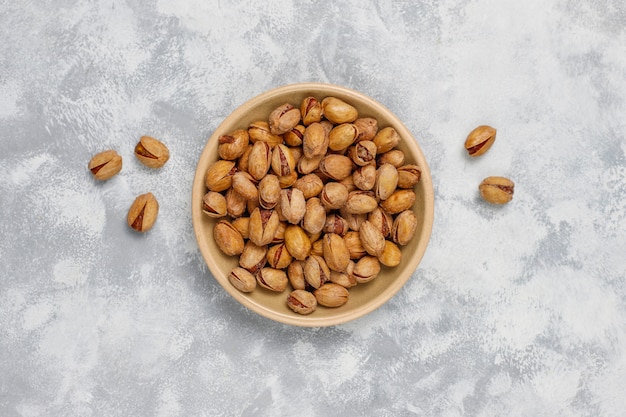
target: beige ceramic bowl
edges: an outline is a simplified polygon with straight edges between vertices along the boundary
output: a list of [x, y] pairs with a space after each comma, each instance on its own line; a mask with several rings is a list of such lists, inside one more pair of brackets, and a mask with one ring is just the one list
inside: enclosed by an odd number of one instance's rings
[[[365, 315], [381, 306], [400, 290], [416, 269], [426, 250], [432, 229], [434, 210], [434, 199], [432, 183], [428, 164], [414, 137], [398, 118], [378, 102], [356, 91], [334, 85], [318, 83], [299, 83], [270, 90], [244, 103], [222, 122], [209, 139], [199, 159], [192, 189], [192, 220], [199, 248], [213, 276], [234, 299], [253, 311], [272, 320], [298, 326], [317, 327], [334, 325], [347, 322]], [[308, 96], [313, 96], [320, 100], [328, 96], [337, 97], [357, 107], [360, 117], [375, 117], [380, 127], [393, 126], [403, 139], [398, 148], [405, 152], [407, 163], [415, 163], [422, 168], [421, 180], [415, 188], [417, 198], [413, 208], [418, 218], [418, 225], [415, 237], [408, 245], [401, 248], [403, 258], [401, 264], [394, 268], [383, 267], [378, 277], [372, 281], [349, 289], [349, 302], [338, 308], [319, 307], [311, 315], [300, 315], [293, 312], [287, 307], [286, 300], [290, 290], [277, 294], [264, 289], [259, 286], [251, 293], [244, 294], [235, 289], [227, 279], [230, 270], [237, 265], [238, 257], [228, 257], [221, 252], [213, 240], [212, 233], [216, 220], [208, 217], [201, 211], [201, 199], [206, 192], [205, 173], [210, 165], [218, 159], [217, 147], [220, 136], [241, 128], [247, 128], [250, 123], [259, 120], [267, 120], [269, 113], [278, 106], [288, 102], [299, 108], [301, 101]]]

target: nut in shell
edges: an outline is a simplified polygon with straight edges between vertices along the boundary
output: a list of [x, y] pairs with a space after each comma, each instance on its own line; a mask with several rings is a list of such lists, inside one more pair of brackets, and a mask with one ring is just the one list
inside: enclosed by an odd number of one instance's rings
[[377, 257], [381, 254], [384, 249], [385, 243], [385, 238], [382, 233], [373, 223], [366, 219], [361, 225], [359, 232], [360, 239], [364, 249], [371, 255]]
[[237, 289], [242, 292], [247, 293], [252, 292], [256, 287], [257, 282], [254, 276], [250, 272], [243, 268], [239, 267], [234, 267], [231, 271], [228, 276], [229, 282]]
[[135, 147], [134, 151], [135, 155], [141, 163], [151, 168], [161, 168], [169, 159], [169, 150], [161, 141], [149, 136], [142, 136]]
[[293, 129], [300, 121], [301, 117], [300, 110], [296, 108], [290, 103], [285, 103], [271, 112], [269, 116], [269, 122], [270, 132], [275, 135], [281, 135]]
[[373, 256], [364, 256], [356, 262], [353, 269], [352, 274], [355, 279], [359, 284], [363, 284], [371, 281], [377, 277], [380, 272], [381, 268], [380, 262], [377, 257]]
[[349, 294], [348, 290], [344, 287], [340, 285], [333, 283], [329, 282], [316, 289], [313, 293], [319, 304], [326, 307], [339, 307], [347, 303], [349, 298]]
[[323, 252], [326, 263], [330, 269], [339, 272], [344, 272], [350, 261], [350, 253], [343, 239], [340, 235], [333, 233], [326, 233], [323, 238]]
[[258, 187], [258, 197], [260, 206], [266, 209], [274, 209], [279, 201], [281, 189], [279, 180], [277, 176], [272, 174], [268, 174], [259, 182]]
[[254, 142], [254, 144], [250, 153], [248, 163], [248, 171], [252, 176], [255, 179], [259, 181], [266, 175], [270, 168], [272, 153], [270, 145], [266, 142], [260, 141]]
[[289, 225], [284, 232], [284, 241], [287, 249], [294, 258], [300, 260], [305, 260], [311, 251], [311, 243], [310, 239], [304, 230], [300, 227], [296, 225]]
[[240, 158], [248, 148], [249, 140], [249, 135], [247, 131], [248, 130], [238, 129], [229, 134], [223, 135], [218, 139], [218, 153], [220, 157], [225, 160], [234, 160]]
[[138, 196], [134, 201], [129, 210], [127, 217], [127, 221], [129, 226], [136, 231], [141, 232], [146, 232], [152, 228], [157, 218], [159, 207], [158, 201], [153, 194], [149, 192]]
[[356, 119], [353, 123], [357, 129], [358, 133], [355, 141], [371, 140], [374, 138], [378, 130], [378, 121], [374, 118], [366, 117]]
[[479, 191], [482, 198], [489, 203], [499, 205], [506, 204], [512, 200], [514, 192], [514, 182], [507, 178], [495, 176], [491, 176], [484, 179], [479, 186]]
[[382, 252], [378, 257], [380, 263], [388, 267], [394, 267], [400, 264], [402, 258], [402, 254], [398, 246], [394, 243], [386, 239], [384, 248]]
[[210, 217], [214, 218], [218, 218], [226, 216], [227, 212], [227, 205], [225, 197], [220, 193], [209, 191], [204, 195], [202, 202], [202, 209], [203, 213]]
[[315, 122], [320, 122], [322, 118], [322, 108], [321, 104], [315, 97], [309, 96], [304, 99], [301, 104], [300, 110], [303, 124], [307, 126]]
[[480, 125], [470, 132], [467, 137], [464, 144], [469, 156], [474, 157], [482, 155], [488, 151], [495, 141], [496, 137], [496, 129], [487, 125]]
[[304, 264], [304, 276], [307, 283], [312, 287], [317, 289], [330, 280], [330, 270], [323, 257], [316, 255], [310, 255], [306, 260]]
[[411, 188], [419, 182], [421, 177], [421, 170], [419, 166], [412, 164], [404, 165], [398, 168], [397, 167], [398, 177], [398, 188]]
[[358, 117], [358, 112], [356, 108], [350, 104], [336, 97], [325, 97], [322, 101], [323, 114], [328, 120], [336, 125], [344, 123], [349, 123], [355, 121]]
[[119, 173], [122, 168], [122, 158], [115, 150], [108, 150], [99, 153], [93, 156], [88, 165], [88, 168], [97, 180], [107, 180]]
[[243, 238], [236, 228], [227, 220], [221, 220], [213, 227], [213, 237], [219, 249], [225, 254], [229, 256], [239, 255], [244, 251], [244, 242]]
[[313, 294], [303, 289], [294, 289], [289, 295], [287, 299], [287, 304], [290, 309], [295, 312], [299, 314], [306, 315], [311, 313], [316, 310], [317, 304], [317, 300]]
[[393, 215], [409, 209], [413, 206], [416, 198], [415, 192], [410, 189], [398, 189], [390, 196], [386, 200], [381, 203], [381, 206], [384, 210]]
[[397, 131], [393, 127], [389, 126], [380, 130], [376, 135], [373, 140], [376, 145], [378, 155], [389, 151], [396, 147], [399, 143], [401, 139]]
[[287, 269], [287, 273], [289, 282], [293, 289], [300, 289], [304, 290], [307, 284], [304, 275], [304, 261], [298, 260], [294, 260], [288, 265]]
[[209, 167], [205, 175], [205, 186], [211, 191], [220, 192], [226, 190], [232, 186], [232, 177], [237, 170], [234, 161], [218, 160]]
[[267, 246], [259, 246], [255, 245], [252, 241], [248, 240], [243, 247], [243, 250], [239, 259], [239, 265], [243, 268], [254, 274], [266, 265], [267, 260], [266, 258], [267, 250]]
[[391, 233], [391, 237], [394, 242], [400, 245], [407, 245], [413, 238], [415, 234], [417, 226], [417, 218], [415, 214], [412, 210], [405, 210], [396, 216], [393, 222]]
[[265, 267], [260, 269], [256, 276], [257, 281], [260, 286], [274, 292], [283, 292], [286, 288], [288, 283], [288, 279], [285, 271], [269, 267]]

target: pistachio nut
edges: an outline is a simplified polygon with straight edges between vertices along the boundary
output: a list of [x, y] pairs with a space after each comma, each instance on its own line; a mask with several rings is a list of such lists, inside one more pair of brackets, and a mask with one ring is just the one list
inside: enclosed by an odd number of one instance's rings
[[496, 129], [490, 126], [484, 125], [480, 125], [471, 131], [466, 138], [464, 146], [469, 156], [474, 157], [480, 156], [488, 151], [493, 144], [496, 138]]
[[252, 144], [249, 144], [240, 158], [238, 158], [236, 163], [236, 167], [238, 171], [248, 172], [248, 170], [249, 156], [253, 146]]
[[314, 295], [310, 292], [306, 291], [303, 289], [294, 289], [289, 295], [287, 299], [287, 304], [290, 309], [296, 313], [303, 315], [308, 315], [315, 311], [317, 306], [317, 301]]
[[232, 188], [245, 198], [247, 200], [255, 200], [259, 198], [258, 190], [256, 184], [255, 186], [256, 180], [247, 172], [242, 171], [238, 171], [233, 174], [232, 179]]
[[495, 176], [491, 176], [484, 179], [479, 186], [479, 191], [482, 198], [489, 203], [499, 205], [508, 203], [512, 200], [514, 192], [514, 182], [507, 178]]
[[274, 210], [269, 210], [256, 208], [250, 215], [249, 230], [249, 239], [254, 243], [259, 246], [270, 244], [273, 240], [280, 222], [278, 215]]
[[141, 232], [146, 232], [152, 228], [157, 218], [159, 207], [158, 201], [152, 193], [148, 192], [137, 197], [132, 204], [127, 215], [127, 221], [129, 226], [136, 231]]
[[318, 240], [313, 241], [312, 244], [310, 255], [315, 255], [324, 257], [323, 256], [323, 241], [318, 239]]
[[252, 213], [257, 207], [260, 207], [259, 201], [254, 199], [249, 199], [251, 200], [246, 200], [246, 209], [248, 213]]
[[411, 188], [419, 182], [421, 177], [421, 170], [418, 165], [410, 164], [408, 165], [404, 165], [398, 168], [397, 167], [398, 177], [398, 188]]
[[259, 181], [266, 175], [270, 167], [272, 154], [270, 146], [267, 142], [256, 141], [253, 146], [249, 156], [248, 167], [248, 171], [255, 180]]
[[346, 149], [353, 144], [357, 137], [358, 133], [357, 129], [355, 125], [351, 123], [344, 123], [334, 127], [329, 134], [329, 142], [328, 147], [333, 151], [341, 151]]
[[362, 245], [360, 235], [358, 231], [348, 231], [343, 238], [346, 246], [349, 252], [351, 259], [359, 259], [368, 254]]
[[347, 289], [340, 285], [330, 282], [323, 285], [314, 291], [313, 294], [317, 300], [318, 304], [327, 307], [339, 307], [347, 303], [349, 297], [349, 293]]
[[344, 240], [340, 235], [333, 233], [326, 233], [323, 238], [323, 249], [324, 259], [329, 268], [335, 271], [344, 272], [350, 260], [350, 254]]
[[283, 134], [283, 139], [286, 145], [293, 147], [298, 147], [302, 145], [303, 138], [304, 136], [305, 126], [299, 124], [289, 131]]
[[312, 174], [307, 174], [297, 179], [293, 186], [293, 187], [303, 192], [304, 198], [308, 200], [309, 198], [317, 196], [320, 194], [324, 186], [323, 182], [317, 174], [311, 173]]
[[292, 146], [288, 148], [294, 158], [296, 170], [297, 170], [297, 166], [299, 162], [299, 161], [303, 156], [303, 150], [301, 146]]
[[227, 190], [225, 195], [227, 214], [233, 218], [239, 217], [243, 215], [247, 208], [247, 200], [239, 193], [232, 187]]
[[356, 119], [353, 123], [357, 129], [358, 134], [355, 141], [373, 140], [378, 130], [378, 123], [376, 119], [368, 117], [365, 117]]
[[402, 254], [398, 246], [394, 243], [386, 239], [384, 248], [382, 252], [378, 257], [381, 264], [390, 267], [394, 267], [400, 264], [402, 258]]
[[[284, 242], [284, 234], [288, 224], [284, 221], [280, 221], [272, 241], [272, 245], [273, 244]], [[278, 209], [274, 211], [278, 212]], [[280, 219], [280, 214], [279, 217]]]
[[381, 154], [390, 151], [398, 145], [400, 141], [400, 137], [395, 128], [389, 126], [382, 129], [377, 133], [373, 140], [376, 145], [377, 149], [377, 154]]
[[205, 176], [205, 186], [211, 191], [220, 192], [226, 190], [232, 186], [232, 177], [236, 171], [235, 162], [220, 159], [209, 166]]
[[234, 267], [230, 272], [228, 276], [229, 282], [238, 290], [245, 293], [252, 292], [256, 287], [257, 282], [255, 277], [251, 273], [245, 269], [240, 267]]
[[231, 223], [234, 228], [240, 233], [244, 240], [245, 239], [249, 239], [249, 230], [250, 218], [248, 217], [239, 217], [234, 219]]
[[393, 215], [399, 213], [412, 207], [416, 199], [416, 195], [414, 191], [410, 189], [397, 189], [392, 195], [388, 197], [385, 201], [381, 202], [381, 206], [384, 210]]
[[286, 176], [291, 174], [295, 171], [296, 165], [295, 160], [289, 148], [283, 144], [279, 144], [274, 147], [274, 149], [272, 153], [271, 166], [273, 170], [277, 176]]
[[301, 116], [300, 111], [291, 104], [289, 103], [285, 103], [272, 111], [269, 116], [269, 122], [270, 132], [275, 135], [281, 135], [291, 130], [300, 123]]
[[330, 280], [330, 270], [323, 257], [316, 255], [310, 255], [306, 260], [304, 264], [304, 274], [307, 284], [313, 288], [319, 288]]
[[318, 122], [322, 119], [322, 108], [321, 103], [314, 97], [310, 96], [303, 99], [300, 109], [301, 113], [302, 120], [304, 125], [307, 126], [313, 123]]
[[248, 132], [250, 141], [254, 143], [258, 141], [265, 142], [269, 144], [271, 148], [272, 148], [283, 141], [282, 136], [271, 133], [270, 127], [268, 122], [260, 120], [262, 121], [256, 121], [250, 124], [248, 128]]
[[377, 257], [371, 256], [364, 256], [356, 262], [352, 274], [356, 281], [360, 284], [366, 283], [371, 281], [379, 275], [381, 268], [380, 262]]
[[331, 181], [325, 184], [322, 190], [320, 197], [322, 203], [326, 208], [327, 210], [338, 209], [342, 207], [346, 202], [348, 198], [349, 194], [347, 188], [343, 184], [336, 182]]
[[274, 292], [278, 293], [283, 292], [286, 288], [288, 283], [288, 279], [285, 271], [269, 267], [262, 267], [256, 275], [257, 283], [262, 287]]
[[373, 189], [375, 185], [376, 181], [376, 177], [377, 171], [375, 164], [370, 164], [357, 168], [352, 174], [355, 186], [361, 190], [368, 191]]
[[355, 121], [358, 117], [358, 112], [355, 107], [336, 97], [327, 97], [322, 100], [322, 110], [323, 114], [328, 120], [336, 125], [344, 123], [349, 123]]
[[288, 225], [284, 233], [284, 241], [287, 249], [294, 258], [300, 260], [305, 260], [311, 251], [311, 242], [305, 231], [300, 227], [296, 225]]
[[287, 269], [287, 273], [289, 282], [293, 289], [298, 290], [298, 289], [303, 290], [306, 288], [306, 281], [304, 277], [304, 261], [298, 260], [294, 260], [288, 265]]
[[326, 154], [328, 147], [328, 142], [329, 140], [323, 125], [317, 122], [314, 122], [306, 127], [303, 138], [303, 153], [305, 158], [311, 158], [323, 156]]
[[407, 245], [411, 241], [415, 234], [417, 226], [417, 218], [415, 214], [412, 210], [405, 210], [397, 215], [393, 222], [391, 233], [391, 237], [394, 242], [400, 245]]
[[361, 226], [359, 230], [359, 234], [363, 248], [365, 249], [368, 254], [378, 257], [382, 252], [384, 248], [385, 244], [385, 238], [381, 231], [371, 222], [368, 219], [361, 224]]
[[310, 233], [315, 234], [321, 232], [324, 228], [326, 221], [326, 211], [319, 198], [315, 197], [306, 200], [306, 208], [304, 216], [302, 220], [302, 225], [303, 229]]
[[386, 163], [390, 164], [397, 168], [403, 166], [405, 162], [405, 155], [403, 151], [398, 149], [393, 149], [389, 151], [377, 156], [377, 165], [380, 166]]
[[272, 268], [281, 269], [287, 268], [292, 262], [292, 257], [286, 248], [284, 243], [280, 243], [275, 245], [270, 246], [266, 255], [268, 263]]
[[343, 207], [339, 209], [339, 213], [342, 218], [345, 219], [350, 229], [354, 231], [358, 231], [362, 222], [367, 219], [367, 213], [358, 214], [350, 213]]
[[138, 160], [143, 164], [151, 168], [160, 168], [169, 160], [169, 150], [161, 141], [149, 136], [142, 136], [135, 147], [134, 152]]
[[203, 196], [202, 203], [202, 211], [208, 216], [214, 218], [218, 218], [226, 216], [227, 212], [227, 208], [225, 196], [220, 193], [209, 191]]
[[350, 192], [346, 201], [345, 205], [345, 209], [348, 213], [357, 214], [365, 214], [370, 212], [374, 210], [378, 205], [373, 192], [369, 191], [363, 191], [359, 190]]
[[279, 186], [283, 189], [287, 188], [292, 187], [298, 178], [298, 174], [296, 171], [292, 171], [290, 174], [278, 177], [279, 182]]
[[280, 196], [281, 189], [278, 177], [272, 174], [268, 174], [262, 178], [258, 185], [258, 197], [260, 206], [266, 209], [271, 209], [275, 208], [279, 200]]
[[306, 211], [306, 203], [302, 191], [292, 188], [281, 190], [279, 202], [282, 214], [290, 224], [298, 224], [303, 218]]
[[346, 220], [337, 213], [332, 213], [325, 216], [326, 221], [323, 227], [323, 232], [328, 233], [333, 233], [338, 235], [343, 236], [349, 231], [349, 226]]
[[359, 141], [353, 146], [348, 149], [348, 155], [356, 165], [360, 166], [364, 166], [375, 162], [376, 157], [377, 153], [377, 147], [373, 141]]
[[306, 175], [312, 173], [318, 169], [320, 163], [324, 156], [318, 156], [310, 158], [303, 156], [298, 162], [297, 169], [300, 174]]
[[267, 261], [266, 257], [267, 251], [267, 246], [258, 246], [250, 240], [248, 240], [243, 247], [239, 260], [239, 265], [253, 274], [256, 274], [259, 270], [265, 266]]
[[108, 150], [99, 153], [93, 156], [88, 165], [88, 168], [97, 180], [107, 180], [114, 176], [122, 170], [122, 158], [115, 150]]
[[354, 178], [353, 173], [345, 178], [338, 182], [346, 186], [348, 192], [355, 190], [357, 188], [354, 181]]
[[330, 282], [340, 285], [345, 288], [349, 288], [353, 287], [357, 284], [356, 280], [353, 275], [345, 272], [339, 272], [331, 270], [330, 277]]
[[337, 154], [327, 154], [321, 161], [319, 165], [319, 170], [329, 178], [339, 181], [347, 177], [352, 174], [352, 162], [349, 157]]
[[244, 242], [243, 238], [236, 228], [227, 220], [221, 220], [213, 227], [213, 237], [219, 249], [225, 254], [229, 256], [239, 255], [244, 251]]
[[376, 175], [376, 180], [374, 190], [375, 195], [379, 200], [383, 201], [390, 197], [397, 188], [398, 178], [398, 173], [396, 168], [392, 165], [388, 163], [385, 163], [378, 168]]
[[368, 219], [383, 235], [386, 238], [390, 236], [393, 225], [393, 220], [392, 216], [381, 208], [378, 207], [368, 214]]
[[219, 137], [218, 142], [218, 153], [221, 159], [228, 160], [234, 160], [241, 157], [247, 149], [249, 144], [248, 130], [238, 129], [230, 133]]

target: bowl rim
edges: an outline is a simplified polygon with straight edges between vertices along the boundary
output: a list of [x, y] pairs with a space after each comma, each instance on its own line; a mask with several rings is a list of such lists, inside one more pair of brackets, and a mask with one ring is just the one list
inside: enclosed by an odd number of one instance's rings
[[[266, 318], [280, 323], [302, 327], [326, 327], [346, 323], [369, 314], [386, 303], [402, 288], [415, 272], [423, 257], [430, 241], [434, 219], [434, 192], [429, 165], [415, 137], [399, 118], [385, 106], [371, 97], [353, 89], [334, 84], [318, 82], [303, 82], [284, 85], [268, 90], [245, 101], [239, 105], [215, 128], [205, 144], [199, 156], [193, 181], [191, 197], [193, 229], [197, 245], [213, 278], [236, 300], [250, 310]], [[218, 266], [218, 262], [211, 256], [211, 250], [202, 238], [202, 227], [196, 219], [203, 215], [200, 204], [194, 204], [207, 192], [204, 182], [205, 172], [200, 171], [201, 162], [227, 126], [244, 116], [250, 107], [289, 93], [300, 93], [304, 90], [316, 91], [322, 89], [325, 96], [335, 95], [356, 97], [361, 101], [365, 101], [373, 108], [385, 114], [389, 121], [404, 140], [404, 144], [409, 147], [416, 164], [423, 170], [420, 180], [424, 187], [424, 221], [421, 233], [423, 237], [408, 261], [406, 269], [410, 271], [404, 278], [394, 281], [371, 302], [358, 309], [342, 312], [340, 308], [336, 310], [337, 314], [332, 316], [316, 317], [312, 315], [289, 315], [277, 312], [253, 300], [233, 287]]]

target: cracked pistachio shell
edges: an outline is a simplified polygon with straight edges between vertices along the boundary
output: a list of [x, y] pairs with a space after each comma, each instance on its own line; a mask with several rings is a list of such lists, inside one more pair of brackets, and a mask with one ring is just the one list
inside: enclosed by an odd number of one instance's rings
[[377, 170], [375, 164], [368, 164], [357, 169], [352, 173], [354, 183], [356, 188], [360, 190], [367, 191], [371, 190], [375, 187]]
[[410, 189], [397, 189], [392, 195], [388, 197], [385, 201], [381, 202], [381, 206], [384, 210], [393, 215], [399, 213], [403, 211], [411, 208], [415, 201], [416, 197], [415, 192]]
[[108, 150], [99, 153], [93, 156], [88, 165], [88, 168], [97, 180], [107, 180], [119, 173], [122, 168], [122, 158], [115, 150]]
[[289, 295], [287, 299], [287, 304], [290, 309], [295, 312], [299, 314], [306, 315], [311, 313], [316, 310], [317, 305], [317, 301], [314, 295], [310, 292], [306, 291], [303, 289], [294, 289]]
[[363, 247], [370, 255], [378, 257], [382, 252], [384, 248], [385, 242], [385, 238], [382, 233], [373, 223], [366, 219], [361, 225], [359, 230], [359, 234]]
[[227, 220], [221, 220], [213, 227], [213, 237], [219, 249], [226, 255], [231, 256], [242, 254], [244, 250], [244, 242], [243, 238], [236, 228]]
[[306, 282], [312, 287], [317, 289], [329, 281], [330, 277], [330, 270], [322, 256], [314, 255], [310, 255], [306, 260], [304, 264], [304, 274]]
[[403, 151], [398, 149], [394, 149], [377, 156], [377, 166], [381, 166], [386, 163], [390, 164], [397, 168], [403, 166], [405, 162], [405, 155]]
[[249, 136], [247, 131], [242, 129], [238, 129], [229, 134], [223, 135], [218, 139], [218, 153], [220, 157], [225, 160], [234, 160], [242, 156], [248, 147], [249, 141]]
[[373, 140], [377, 148], [377, 153], [380, 154], [390, 151], [398, 145], [401, 139], [399, 135], [396, 130], [392, 127], [385, 127], [379, 131], [376, 135]]
[[309, 199], [312, 197], [318, 196], [321, 192], [324, 186], [324, 185], [321, 179], [317, 174], [311, 173], [298, 178], [292, 187], [298, 189], [303, 193], [305, 199]]
[[269, 210], [257, 208], [250, 214], [249, 233], [249, 239], [258, 246], [266, 245], [271, 243], [275, 235], [280, 222], [278, 214], [273, 210]]
[[280, 196], [281, 189], [279, 180], [277, 176], [272, 174], [268, 174], [262, 178], [258, 185], [258, 197], [260, 206], [266, 209], [271, 209], [275, 208], [279, 200]]
[[260, 269], [256, 276], [257, 281], [260, 286], [274, 292], [283, 292], [286, 288], [288, 283], [288, 279], [285, 271], [269, 267], [265, 267]]
[[281, 135], [291, 130], [300, 123], [301, 116], [300, 111], [291, 104], [289, 103], [285, 103], [272, 111], [269, 116], [269, 122], [270, 132], [275, 135]]
[[269, 247], [266, 257], [269, 264], [272, 268], [281, 269], [287, 268], [291, 263], [293, 258], [289, 253], [284, 244], [285, 243], [278, 243], [280, 244], [273, 245]]
[[364, 166], [375, 162], [377, 153], [377, 147], [373, 141], [361, 141], [352, 146], [348, 150], [348, 155], [355, 164], [359, 166]]
[[267, 260], [266, 258], [267, 250], [267, 246], [261, 246], [255, 245], [252, 241], [248, 240], [245, 244], [239, 258], [239, 265], [243, 268], [254, 274], [266, 265]]
[[270, 128], [268, 122], [264, 121], [255, 121], [249, 125], [248, 130], [249, 138], [251, 142], [255, 143], [259, 141], [268, 143], [272, 148], [283, 141], [282, 137], [271, 133]]
[[349, 228], [354, 231], [358, 231], [362, 222], [367, 219], [367, 213], [360, 214], [350, 213], [343, 206], [339, 211], [340, 216], [345, 219], [348, 224]]
[[335, 97], [327, 97], [322, 100], [323, 114], [328, 120], [336, 125], [346, 123], [354, 122], [358, 117], [358, 112], [355, 107], [340, 99]]
[[304, 217], [306, 210], [306, 203], [302, 191], [292, 188], [281, 190], [279, 203], [282, 214], [289, 223], [294, 224], [298, 224]]
[[239, 217], [243, 215], [247, 208], [247, 200], [239, 193], [233, 188], [229, 188], [226, 192], [225, 197], [227, 210], [227, 214], [233, 218]]
[[347, 221], [337, 213], [331, 213], [326, 216], [326, 220], [323, 229], [323, 233], [334, 233], [338, 235], [343, 236], [349, 231], [349, 226]]
[[304, 125], [307, 126], [313, 123], [318, 122], [322, 119], [322, 108], [321, 103], [314, 97], [310, 96], [303, 99], [300, 108], [302, 120]]
[[305, 126], [299, 124], [289, 131], [283, 134], [283, 139], [286, 145], [293, 147], [301, 147], [304, 135]]
[[297, 165], [297, 169], [300, 174], [305, 175], [312, 173], [318, 169], [320, 163], [323, 158], [323, 154], [322, 156], [318, 156], [310, 158], [304, 156], [299, 160]]
[[296, 259], [301, 260], [305, 260], [311, 251], [311, 243], [310, 239], [304, 230], [300, 227], [296, 225], [289, 225], [284, 232], [284, 241], [288, 251]]
[[361, 242], [360, 235], [358, 231], [349, 231], [343, 238], [346, 246], [349, 252], [351, 259], [359, 259], [368, 254], [367, 253], [363, 246]]
[[508, 203], [512, 200], [514, 192], [514, 182], [507, 178], [494, 176], [491, 176], [484, 179], [479, 186], [479, 191], [482, 198], [486, 201], [492, 204], [497, 204], [499, 205]]
[[355, 141], [372, 140], [378, 131], [378, 123], [376, 118], [365, 117], [356, 119], [353, 123], [357, 129], [358, 133]]
[[250, 218], [248, 217], [239, 217], [235, 219], [231, 222], [231, 223], [236, 230], [241, 234], [244, 239], [249, 239], [249, 228]]
[[302, 225], [303, 229], [312, 234], [318, 233], [322, 231], [326, 222], [326, 211], [319, 198], [315, 197], [306, 200], [306, 208], [304, 216], [302, 220]]
[[350, 260], [350, 254], [345, 242], [341, 236], [334, 233], [326, 233], [323, 238], [323, 252], [326, 263], [331, 270], [341, 272], [345, 271]]
[[392, 226], [391, 237], [394, 242], [400, 245], [406, 245], [411, 241], [415, 234], [417, 226], [417, 218], [415, 214], [412, 210], [405, 210], [396, 216]]
[[398, 173], [398, 188], [411, 188], [419, 182], [421, 177], [421, 169], [416, 165], [411, 164], [407, 165], [403, 165], [397, 169]]
[[334, 127], [329, 134], [329, 143], [328, 147], [333, 151], [341, 151], [347, 148], [354, 143], [358, 134], [358, 131], [355, 125], [351, 123], [345, 123]]
[[363, 258], [359, 259], [356, 263], [352, 272], [352, 274], [356, 281], [360, 284], [366, 283], [371, 281], [377, 277], [380, 272], [381, 268], [380, 262], [377, 257], [373, 256], [364, 256]]
[[495, 141], [497, 132], [493, 127], [485, 125], [481, 125], [471, 131], [466, 138], [464, 146], [469, 156], [474, 157], [480, 156], [488, 151]]
[[271, 166], [276, 175], [281, 176], [286, 176], [292, 174], [295, 170], [296, 166], [296, 162], [290, 150], [287, 146], [282, 144], [277, 144], [272, 151]]
[[209, 166], [205, 175], [205, 186], [211, 191], [219, 192], [224, 191], [231, 187], [232, 183], [232, 177], [236, 171], [235, 161], [219, 160]]
[[345, 185], [340, 183], [331, 181], [325, 184], [322, 190], [320, 198], [323, 205], [329, 210], [342, 208], [348, 199], [349, 193]]
[[255, 185], [256, 181], [248, 172], [239, 171], [235, 172], [232, 178], [232, 188], [245, 198], [247, 200], [253, 200], [258, 199], [259, 196], [257, 186]]
[[237, 159], [236, 163], [236, 167], [238, 171], [248, 172], [248, 168], [249, 156], [252, 149], [253, 144], [248, 144], [248, 145], [245, 150], [241, 157]]
[[398, 174], [397, 170], [393, 165], [386, 163], [379, 167], [376, 174], [376, 179], [374, 187], [374, 191], [375, 195], [379, 200], [383, 201], [390, 197], [397, 188], [398, 178]]
[[141, 232], [146, 232], [152, 228], [157, 218], [159, 207], [158, 201], [152, 193], [147, 193], [140, 195], [135, 199], [128, 212], [127, 221], [129, 226], [136, 231]]
[[400, 264], [402, 258], [402, 254], [398, 246], [394, 243], [386, 239], [384, 248], [382, 252], [378, 257], [380, 263], [386, 266], [390, 267], [394, 267]]
[[245, 269], [240, 267], [236, 267], [231, 270], [228, 276], [228, 280], [234, 287], [240, 291], [245, 293], [252, 292], [256, 287], [257, 282], [255, 277], [251, 273]]
[[374, 210], [378, 205], [373, 192], [369, 191], [359, 191], [350, 192], [344, 207], [347, 212], [354, 214], [366, 214]]
[[[280, 221], [273, 239], [271, 244], [281, 243], [279, 242], [284, 242], [284, 234], [287, 227], [287, 223], [284, 221]], [[277, 211], [279, 210], [274, 210]], [[280, 219], [280, 214], [279, 217]]]
[[312, 246], [310, 254], [311, 255], [323, 256], [323, 241], [321, 240], [316, 240], [312, 242]]
[[304, 261], [298, 260], [294, 260], [288, 265], [287, 270], [288, 279], [291, 286], [295, 289], [299, 289], [304, 290], [306, 287], [306, 281], [304, 277]]
[[344, 179], [352, 174], [352, 161], [347, 156], [336, 154], [329, 154], [320, 161], [319, 170], [328, 177], [337, 181]]
[[220, 193], [209, 191], [203, 196], [202, 203], [202, 209], [203, 213], [210, 217], [214, 218], [218, 218], [226, 216], [227, 212], [227, 208], [225, 196]]
[[355, 190], [357, 188], [354, 181], [354, 178], [353, 174], [352, 174], [347, 177], [343, 179], [340, 181], [338, 182], [346, 186], [348, 192]]
[[142, 136], [136, 145], [134, 151], [135, 155], [141, 163], [151, 168], [161, 168], [169, 159], [169, 150], [161, 141], [149, 136]]
[[340, 285], [330, 282], [323, 285], [319, 288], [313, 292], [314, 295], [317, 300], [318, 304], [327, 307], [339, 307], [347, 303], [349, 298], [349, 294], [348, 290], [344, 287]]
[[298, 174], [295, 170], [289, 174], [284, 176], [279, 176], [278, 178], [280, 187], [283, 189], [292, 187], [295, 183], [298, 178]]
[[256, 141], [253, 146], [249, 156], [248, 167], [248, 171], [253, 178], [259, 181], [268, 173], [271, 163], [272, 152], [269, 144], [262, 141]]
[[356, 280], [353, 275], [348, 273], [344, 272], [331, 271], [330, 278], [330, 282], [340, 285], [345, 288], [350, 288], [356, 286], [357, 284]]
[[309, 158], [323, 156], [327, 153], [329, 139], [327, 135], [324, 127], [321, 123], [315, 122], [306, 127], [303, 138], [303, 145], [302, 143], [304, 157]]
[[368, 219], [383, 235], [386, 238], [390, 236], [393, 225], [393, 217], [378, 206], [375, 210], [368, 214]]

